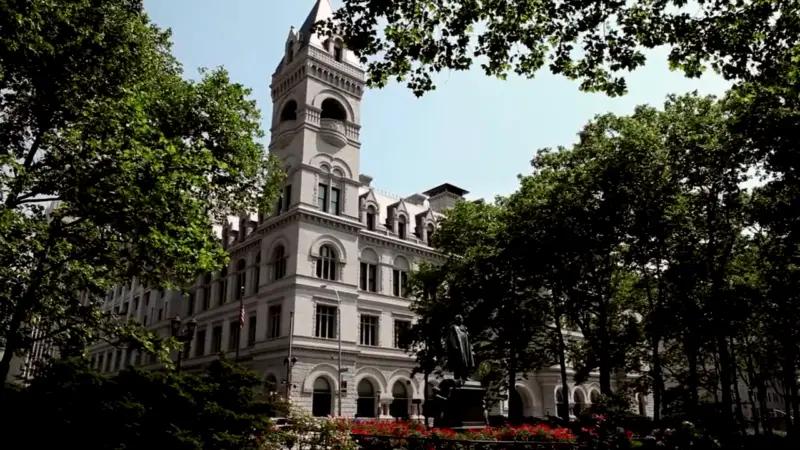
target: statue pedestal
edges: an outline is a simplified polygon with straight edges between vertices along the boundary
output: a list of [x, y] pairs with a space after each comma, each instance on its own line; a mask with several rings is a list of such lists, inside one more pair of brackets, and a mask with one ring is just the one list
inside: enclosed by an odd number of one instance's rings
[[484, 402], [485, 390], [477, 381], [466, 381], [463, 385], [455, 387], [451, 390], [447, 400], [444, 402], [440, 423], [434, 426], [445, 428], [450, 428], [462, 430], [469, 429], [478, 429], [486, 427], [486, 416], [484, 410]]

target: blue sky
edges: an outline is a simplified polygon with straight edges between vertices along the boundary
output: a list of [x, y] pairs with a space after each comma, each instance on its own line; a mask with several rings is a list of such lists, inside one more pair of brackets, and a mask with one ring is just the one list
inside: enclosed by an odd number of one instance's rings
[[[582, 126], [595, 115], [607, 112], [628, 113], [638, 104], [662, 105], [666, 95], [697, 90], [704, 94], [723, 94], [728, 84], [713, 74], [691, 81], [668, 70], [665, 50], [649, 53], [647, 66], [627, 76], [630, 93], [620, 99], [580, 92], [577, 83], [542, 72], [533, 80], [511, 77], [506, 82], [488, 78], [480, 71], [443, 73], [437, 90], [418, 100], [406, 87], [395, 83], [384, 89], [365, 92], [362, 105], [361, 171], [374, 177], [373, 186], [401, 195], [408, 195], [448, 182], [470, 191], [470, 198], [489, 198], [510, 193], [517, 187], [517, 174], [530, 172], [529, 160], [537, 149], [571, 144]], [[187, 76], [195, 77], [197, 68], [224, 66], [235, 80], [253, 89], [253, 94], [264, 115], [271, 112], [269, 85], [271, 74], [281, 58], [283, 46], [290, 26], [300, 27], [315, 0], [145, 0], [146, 9], [154, 22], [173, 31], [173, 52], [184, 66]], [[264, 129], [268, 131], [269, 117], [265, 117]]]

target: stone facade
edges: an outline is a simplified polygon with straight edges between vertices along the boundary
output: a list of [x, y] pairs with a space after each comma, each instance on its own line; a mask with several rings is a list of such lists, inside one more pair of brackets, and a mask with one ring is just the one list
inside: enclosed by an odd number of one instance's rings
[[[451, 206], [467, 192], [448, 183], [409, 197], [394, 196], [371, 187], [372, 178], [360, 173], [360, 114], [365, 75], [355, 56], [335, 40], [324, 40], [308, 32], [311, 24], [332, 14], [328, 0], [319, 0], [299, 30], [291, 29], [284, 45], [285, 54], [272, 76], [271, 90], [273, 103], [269, 151], [282, 160], [287, 172], [282, 198], [272, 213], [228, 218], [217, 230], [231, 256], [230, 265], [219, 272], [200, 277], [188, 293], [164, 292], [137, 284], [116, 287], [107, 297], [104, 307], [144, 323], [167, 337], [172, 317], [194, 317], [199, 325], [182, 366], [187, 370], [204, 366], [223, 352], [234, 354], [238, 345], [240, 361], [265, 378], [273, 391], [284, 395], [288, 386], [292, 402], [319, 415], [341, 415], [383, 417], [420, 415], [425, 386], [420, 376], [413, 377], [414, 358], [396, 346], [396, 330], [414, 321], [405, 292], [406, 275], [420, 260], [438, 258], [427, 242], [443, 210]], [[555, 412], [555, 395], [559, 379], [556, 367], [520, 382], [518, 386], [525, 416], [539, 416]], [[129, 364], [157, 367], [151, 359], [100, 343], [91, 348], [95, 366], [111, 374]], [[572, 388], [571, 398], [588, 405], [597, 386], [593, 383]], [[237, 343], [240, 307], [245, 311], [244, 325]], [[498, 405], [496, 412], [503, 413], [507, 405]]]

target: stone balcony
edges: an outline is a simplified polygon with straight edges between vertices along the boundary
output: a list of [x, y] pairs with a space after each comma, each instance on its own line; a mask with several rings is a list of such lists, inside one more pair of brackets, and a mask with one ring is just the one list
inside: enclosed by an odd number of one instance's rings
[[342, 121], [334, 119], [320, 119], [320, 127], [319, 134], [322, 139], [329, 144], [337, 148], [341, 148], [345, 146], [348, 141], [345, 124]]

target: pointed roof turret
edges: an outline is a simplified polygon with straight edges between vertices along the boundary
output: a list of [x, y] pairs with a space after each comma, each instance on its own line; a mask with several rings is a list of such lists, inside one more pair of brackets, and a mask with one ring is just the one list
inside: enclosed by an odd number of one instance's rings
[[329, 0], [316, 0], [315, 5], [314, 6], [305, 20], [299, 31], [304, 38], [310, 36], [311, 27], [317, 22], [329, 19], [333, 17], [333, 9]]

